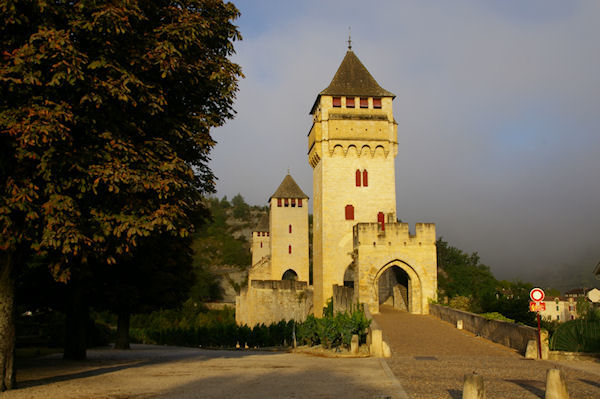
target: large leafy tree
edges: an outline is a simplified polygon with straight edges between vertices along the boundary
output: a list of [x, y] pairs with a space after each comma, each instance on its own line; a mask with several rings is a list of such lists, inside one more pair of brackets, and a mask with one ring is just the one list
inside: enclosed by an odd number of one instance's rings
[[[52, 260], [50, 267], [56, 279], [69, 282], [73, 295], [72, 303], [82, 309], [83, 291], [81, 283], [94, 268], [117, 263], [121, 256], [132, 251], [143, 237], [162, 233], [185, 238], [193, 229], [194, 215], [201, 206], [200, 196], [213, 189], [213, 176], [207, 165], [209, 152], [214, 143], [209, 133], [210, 128], [220, 125], [233, 116], [232, 104], [242, 70], [227, 58], [234, 52], [233, 42], [241, 37], [232, 22], [239, 14], [232, 4], [216, 0], [151, 1], [119, 0], [108, 1], [7, 0], [0, 3], [0, 287], [0, 390], [14, 385], [13, 360], [14, 338], [12, 304], [15, 270], [25, 263], [26, 254], [35, 253]], [[80, 348], [65, 348], [65, 356], [85, 357]]]

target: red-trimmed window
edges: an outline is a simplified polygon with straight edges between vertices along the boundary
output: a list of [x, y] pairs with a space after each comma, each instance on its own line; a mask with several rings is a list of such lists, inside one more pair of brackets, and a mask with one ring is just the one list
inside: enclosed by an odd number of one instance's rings
[[290, 223], [289, 228], [289, 232], [291, 235], [292, 231], [292, 226]]
[[382, 107], [382, 102], [381, 98], [373, 98], [373, 108], [377, 109], [381, 109]]
[[284, 206], [287, 207], [289, 206], [289, 201], [286, 197], [284, 200]]
[[291, 254], [292, 252], [292, 247], [290, 244], [288, 247], [288, 253]]
[[356, 186], [359, 187], [361, 186], [361, 174], [360, 170], [357, 169], [355, 173]]
[[345, 208], [345, 219], [348, 220], [354, 220], [354, 207], [351, 205], [346, 205]]
[[365, 97], [361, 97], [360, 100], [360, 108], [368, 108], [368, 98]]
[[281, 198], [277, 198], [277, 206], [280, 207], [282, 206], [282, 202]]
[[300, 197], [298, 200], [298, 207], [302, 207], [302, 200]]
[[384, 231], [385, 229], [385, 219], [384, 214], [383, 212], [379, 212], [377, 218], [378, 219], [378, 223], [381, 223], [381, 230]]
[[333, 107], [341, 107], [341, 97], [333, 97]]
[[296, 206], [296, 201], [293, 197], [291, 200], [291, 206], [294, 207]]
[[364, 187], [367, 187], [368, 185], [368, 174], [367, 170], [363, 170], [362, 175], [362, 183]]
[[353, 97], [346, 97], [346, 108], [355, 108], [355, 98]]

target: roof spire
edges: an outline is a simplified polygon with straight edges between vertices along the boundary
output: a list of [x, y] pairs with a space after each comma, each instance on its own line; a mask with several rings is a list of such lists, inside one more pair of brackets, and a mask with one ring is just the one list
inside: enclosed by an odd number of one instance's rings
[[351, 50], [352, 49], [351, 40], [351, 25], [349, 28], [349, 33], [348, 46], [348, 50]]

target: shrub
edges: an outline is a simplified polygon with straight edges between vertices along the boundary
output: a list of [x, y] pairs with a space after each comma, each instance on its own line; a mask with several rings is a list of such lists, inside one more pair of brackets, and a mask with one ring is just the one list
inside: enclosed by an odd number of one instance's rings
[[297, 330], [297, 338], [300, 344], [311, 345], [316, 345], [320, 344], [326, 348], [344, 346], [349, 347], [352, 335], [357, 334], [361, 343], [366, 342], [367, 329], [371, 321], [367, 319], [362, 309], [357, 309], [351, 313], [345, 312], [339, 312], [334, 316], [330, 314], [334, 311], [329, 312], [329, 305], [324, 308], [324, 317], [319, 319], [311, 315], [308, 316], [305, 322], [299, 324]]
[[554, 350], [574, 352], [587, 352], [600, 353], [600, 321], [594, 320], [588, 320], [576, 319], [564, 323], [557, 328], [550, 341], [550, 349]]

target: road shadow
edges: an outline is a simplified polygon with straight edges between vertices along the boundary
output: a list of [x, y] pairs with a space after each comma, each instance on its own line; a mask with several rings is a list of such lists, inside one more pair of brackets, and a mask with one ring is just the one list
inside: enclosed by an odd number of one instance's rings
[[531, 380], [517, 380], [515, 379], [511, 380], [509, 379], [504, 381], [508, 382], [513, 383], [525, 389], [540, 398], [544, 398], [545, 394], [545, 383], [541, 381]]
[[588, 380], [586, 379], [580, 379], [578, 380], [586, 384], [593, 386], [597, 388], [600, 388], [600, 382]]
[[[158, 399], [176, 398], [181, 399], [193, 399], [197, 398], [208, 399], [235, 398], [249, 399], [280, 398], [308, 399], [319, 398], [400, 398], [399, 393], [390, 388], [378, 386], [370, 383], [369, 378], [359, 378], [351, 373], [340, 373], [334, 370], [326, 370], [320, 369], [299, 371], [292, 369], [282, 369], [278, 368], [267, 370], [268, 366], [261, 375], [249, 377], [243, 373], [229, 371], [226, 375], [216, 377], [200, 378], [192, 382], [180, 385], [162, 392], [156, 393], [151, 397]], [[260, 372], [261, 367], [258, 363], [257, 368]]]
[[[130, 350], [115, 350], [111, 348], [88, 349], [88, 359], [79, 361], [63, 360], [60, 353], [35, 358], [31, 358], [18, 362], [17, 383], [17, 389], [35, 387], [53, 383], [92, 377], [115, 372], [127, 369], [185, 360], [193, 360], [200, 361], [218, 358], [239, 358], [247, 356], [271, 356], [285, 352], [249, 350], [209, 350], [193, 348], [175, 347], [134, 344]], [[36, 373], [46, 375], [40, 378], [35, 377]], [[88, 370], [78, 371], [83, 368]], [[56, 370], [55, 374], [51, 370]]]

